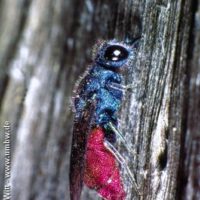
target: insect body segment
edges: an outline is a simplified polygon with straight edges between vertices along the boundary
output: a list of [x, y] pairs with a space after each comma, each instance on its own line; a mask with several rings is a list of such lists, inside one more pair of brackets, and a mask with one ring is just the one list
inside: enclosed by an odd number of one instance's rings
[[[70, 184], [71, 200], [80, 200], [80, 194], [80, 187], [82, 187], [82, 182], [84, 182], [89, 188], [94, 189], [106, 200], [125, 200], [125, 195], [123, 185], [121, 181], [117, 160], [114, 154], [105, 146], [104, 141], [108, 141], [114, 144], [116, 135], [113, 129], [109, 128], [111, 124], [116, 127], [118, 126], [117, 114], [122, 103], [123, 92], [119, 89], [123, 81], [123, 77], [121, 72], [125, 67], [129, 65], [134, 52], [133, 46], [132, 46], [112, 40], [107, 42], [102, 43], [97, 53], [93, 64], [86, 75], [79, 84], [77, 89], [74, 103], [75, 105], [75, 120], [72, 149], [71, 154], [70, 177]], [[81, 138], [81, 133], [86, 135], [86, 141], [84, 146]], [[88, 116], [88, 109], [92, 106], [92, 111], [90, 119]], [[85, 114], [91, 121], [84, 120]], [[83, 132], [80, 127], [90, 127], [83, 129], [87, 131]], [[82, 144], [79, 149], [77, 148], [79, 143]], [[79, 160], [76, 166], [76, 158], [80, 159]], [[80, 174], [84, 174], [82, 179]], [[81, 152], [77, 155], [77, 151]]]
[[100, 66], [97, 65], [89, 71], [88, 75], [86, 78], [86, 83], [83, 87], [83, 91], [79, 94], [79, 98], [75, 101], [75, 107], [77, 111], [77, 115], [79, 116], [83, 111], [88, 101], [88, 100], [92, 100], [95, 99], [96, 103], [95, 121], [96, 125], [98, 125], [102, 126], [111, 121], [115, 124], [116, 120], [115, 121], [116, 116], [115, 116], [120, 106], [122, 97], [122, 92], [109, 88], [109, 85], [113, 82], [119, 84], [121, 83], [121, 75], [117, 73]]
[[84, 182], [87, 186], [91, 188], [96, 189], [99, 194], [106, 199], [113, 200], [121, 200], [125, 199], [125, 194], [122, 183], [120, 178], [119, 169], [117, 165], [116, 166], [116, 161], [115, 157], [104, 145], [104, 136], [105, 138], [104, 132], [102, 128], [95, 128], [90, 134], [88, 138], [87, 148], [86, 155], [86, 161], [84, 175]]

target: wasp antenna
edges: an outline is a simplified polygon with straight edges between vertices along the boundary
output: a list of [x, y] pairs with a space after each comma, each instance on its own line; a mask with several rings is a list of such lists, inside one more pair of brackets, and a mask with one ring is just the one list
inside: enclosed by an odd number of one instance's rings
[[126, 44], [137, 48], [142, 37], [140, 36], [134, 38], [129, 35], [128, 34], [125, 38], [125, 42]]

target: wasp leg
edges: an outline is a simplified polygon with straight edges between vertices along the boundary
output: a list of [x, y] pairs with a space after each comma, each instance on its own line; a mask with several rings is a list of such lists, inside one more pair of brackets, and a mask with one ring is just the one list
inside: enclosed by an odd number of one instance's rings
[[139, 190], [138, 186], [135, 180], [134, 176], [131, 171], [129, 167], [128, 166], [128, 165], [125, 160], [120, 154], [118, 150], [109, 142], [108, 141], [104, 141], [104, 144], [107, 149], [114, 155], [119, 163], [123, 166], [124, 166], [129, 176], [131, 182], [132, 182], [134, 189], [137, 193], [137, 194], [141, 196], [141, 194]]
[[114, 125], [110, 122], [109, 121], [108, 125], [111, 130], [118, 136], [120, 140], [123, 144], [124, 146], [127, 150], [129, 152], [134, 156], [136, 155], [136, 153], [133, 149], [131, 145], [128, 143], [123, 135], [120, 131], [116, 129]]
[[122, 91], [124, 93], [128, 90], [130, 89], [134, 89], [134, 84], [122, 85], [123, 84], [114, 83], [114, 82], [110, 84], [109, 87], [113, 89]]

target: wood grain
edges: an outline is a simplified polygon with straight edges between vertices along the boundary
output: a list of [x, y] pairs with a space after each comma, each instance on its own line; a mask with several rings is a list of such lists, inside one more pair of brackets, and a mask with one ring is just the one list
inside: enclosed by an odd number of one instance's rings
[[[199, 57], [200, 53], [199, 14], [200, 0], [150, 0], [146, 1], [134, 0], [118, 0], [114, 1], [102, 0], [61, 0], [57, 1], [49, 0], [14, 0], [0, 0], [0, 115], [1, 131], [6, 120], [10, 121], [12, 133], [12, 198], [21, 200], [34, 199], [40, 200], [49, 199], [69, 199], [69, 180], [68, 176], [71, 138], [73, 121], [72, 116], [71, 101], [72, 91], [75, 83], [91, 62], [92, 45], [99, 39], [109, 39], [114, 38], [122, 40], [128, 35], [132, 37], [141, 36], [141, 41], [132, 65], [126, 74], [126, 84], [132, 84], [132, 88], [126, 92], [120, 115], [121, 123], [120, 129], [131, 146], [133, 154], [128, 153], [122, 145], [118, 144], [121, 154], [125, 157], [142, 193], [141, 198], [135, 194], [125, 170], [122, 170], [125, 186], [128, 193], [127, 199], [160, 199], [164, 200], [187, 199], [199, 199], [200, 193], [199, 181], [200, 176], [199, 161], [200, 148], [199, 144], [200, 116], [200, 70]], [[4, 146], [1, 141], [0, 150], [0, 177], [4, 178]], [[83, 199], [97, 199], [95, 192], [84, 189]], [[2, 142], [5, 136], [1, 134], [0, 139]], [[0, 188], [3, 188], [3, 182], [0, 182]]]

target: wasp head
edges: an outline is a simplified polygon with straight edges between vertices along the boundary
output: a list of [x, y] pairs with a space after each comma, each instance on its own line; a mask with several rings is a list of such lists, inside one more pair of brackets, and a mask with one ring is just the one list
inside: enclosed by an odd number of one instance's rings
[[112, 41], [104, 42], [102, 43], [99, 47], [95, 56], [95, 61], [100, 65], [103, 67], [109, 68], [112, 69], [117, 69], [121, 68], [125, 66], [129, 66], [131, 61], [132, 59], [133, 61], [135, 50], [135, 43], [131, 44], [128, 44], [124, 42], [118, 42], [115, 40], [110, 40]]

